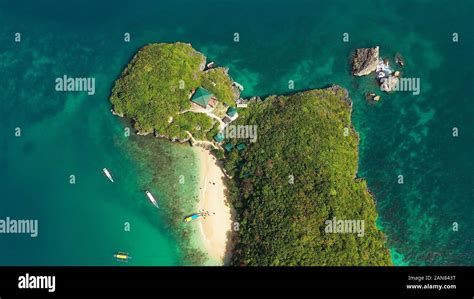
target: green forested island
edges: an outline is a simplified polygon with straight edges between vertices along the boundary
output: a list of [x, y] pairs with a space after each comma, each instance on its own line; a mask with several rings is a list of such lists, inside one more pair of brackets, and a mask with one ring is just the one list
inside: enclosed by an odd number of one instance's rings
[[198, 88], [204, 88], [212, 94], [218, 101], [218, 105], [232, 105], [239, 94], [232, 84], [232, 80], [227, 73], [227, 69], [219, 67], [211, 68], [206, 68], [206, 57], [192, 48], [190, 44], [180, 43], [168, 44], [161, 43], [146, 45], [135, 55], [116, 82], [110, 98], [115, 114], [131, 118], [138, 133], [142, 135], [153, 133], [157, 136], [169, 138], [175, 140], [184, 140], [188, 139], [187, 131], [200, 139], [205, 139], [207, 134], [214, 128], [215, 122], [202, 113], [193, 113], [189, 111], [192, 107], [191, 94]]
[[[214, 142], [216, 156], [223, 160], [225, 170], [232, 178], [228, 183], [229, 200], [237, 212], [236, 221], [241, 225], [235, 236], [231, 265], [271, 265], [275, 266], [292, 265], [390, 265], [391, 261], [383, 233], [376, 228], [375, 223], [377, 217], [374, 200], [370, 194], [364, 180], [356, 178], [358, 159], [358, 136], [351, 124], [351, 102], [345, 89], [335, 86], [325, 89], [304, 91], [284, 96], [271, 96], [263, 100], [248, 101], [248, 108], [237, 108], [239, 117], [233, 120], [232, 125], [257, 126], [258, 137], [255, 143], [247, 139], [223, 138]], [[177, 43], [173, 44], [154, 44], [143, 47], [135, 56], [117, 81], [110, 98], [115, 114], [131, 118], [139, 134], [151, 133], [174, 140], [184, 140], [190, 133], [199, 139], [211, 140], [222, 128], [222, 107], [235, 107], [239, 94], [225, 68], [206, 68], [206, 58], [188, 44]], [[352, 233], [327, 233], [327, 221], [334, 219], [363, 221], [365, 230], [362, 236]]]
[[[391, 265], [389, 250], [384, 246], [385, 236], [375, 227], [376, 215], [374, 200], [369, 193], [365, 181], [355, 178], [358, 162], [358, 136], [351, 126], [351, 104], [344, 89], [335, 86], [324, 90], [312, 90], [285, 96], [271, 96], [262, 101], [251, 103], [249, 108], [240, 112], [239, 124], [258, 125], [258, 142], [248, 145], [246, 151], [232, 151], [227, 158], [224, 166], [234, 178], [230, 191], [233, 204], [237, 211], [240, 226], [232, 261], [233, 265], [272, 265], [276, 266], [291, 265]], [[354, 219], [365, 220], [365, 233], [363, 237], [348, 233], [325, 233], [326, 220], [337, 219]]]

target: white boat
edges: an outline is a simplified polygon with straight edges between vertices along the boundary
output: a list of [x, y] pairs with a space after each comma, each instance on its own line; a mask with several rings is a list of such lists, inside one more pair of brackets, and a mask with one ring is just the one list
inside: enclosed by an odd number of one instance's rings
[[103, 168], [103, 172], [106, 176], [111, 182], [115, 182], [114, 181], [111, 174], [107, 168]]
[[155, 206], [158, 208], [159, 208], [158, 204], [156, 200], [153, 195], [152, 195], [150, 191], [146, 190], [145, 193], [148, 198], [153, 204]]

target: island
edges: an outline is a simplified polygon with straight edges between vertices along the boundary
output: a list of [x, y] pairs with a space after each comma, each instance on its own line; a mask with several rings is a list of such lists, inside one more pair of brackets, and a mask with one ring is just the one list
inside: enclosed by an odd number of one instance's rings
[[215, 67], [211, 64], [206, 64], [206, 57], [192, 48], [190, 44], [181, 43], [169, 44], [160, 43], [148, 45], [142, 48], [134, 57], [115, 84], [110, 99], [113, 106], [113, 113], [119, 116], [126, 116], [132, 120], [134, 127], [139, 135], [154, 134], [159, 137], [167, 138], [174, 141], [187, 142], [190, 138], [190, 134], [199, 139], [205, 139], [212, 136], [219, 131], [220, 121], [229, 106], [233, 104], [239, 98], [240, 90], [233, 83], [226, 68]]
[[[136, 54], [116, 82], [110, 98], [113, 114], [129, 118], [140, 135], [153, 134], [157, 137], [179, 142], [188, 142], [200, 148], [199, 158], [201, 162], [199, 213], [185, 219], [198, 219], [188, 225], [200, 225], [207, 254], [227, 265], [272, 266], [391, 265], [390, 255], [385, 243], [385, 236], [376, 226], [377, 215], [374, 201], [364, 180], [357, 177], [359, 137], [351, 124], [352, 103], [346, 90], [339, 86], [303, 91], [283, 96], [275, 95], [262, 99], [255, 97], [244, 99], [239, 96], [244, 87], [231, 79], [226, 68], [216, 66], [215, 62], [206, 63], [206, 57], [185, 43], [147, 45]], [[210, 206], [218, 210], [218, 215], [208, 215], [205, 209]], [[348, 231], [344, 223], [358, 224]]]
[[[232, 259], [232, 265], [273, 266], [307, 266], [314, 265], [325, 266], [348, 265], [391, 265], [390, 258], [382, 232], [376, 228], [375, 223], [377, 217], [374, 200], [369, 192], [365, 181], [356, 177], [358, 161], [358, 136], [351, 124], [351, 103], [346, 90], [337, 85], [328, 88], [311, 90], [284, 96], [271, 96], [263, 100], [250, 104], [249, 109], [242, 111], [236, 123], [252, 123], [258, 126], [258, 142], [248, 145], [245, 151], [234, 151], [229, 154], [225, 163], [227, 171], [236, 179], [232, 182], [231, 198], [241, 224], [240, 232], [237, 236]], [[365, 224], [365, 233], [363, 237], [349, 233], [327, 233], [327, 219], [340, 219], [363, 220]]]

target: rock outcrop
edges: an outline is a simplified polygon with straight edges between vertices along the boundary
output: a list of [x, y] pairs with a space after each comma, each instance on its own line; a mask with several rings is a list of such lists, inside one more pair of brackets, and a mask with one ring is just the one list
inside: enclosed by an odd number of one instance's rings
[[111, 113], [116, 116], [123, 117], [124, 117], [124, 115], [120, 113], [117, 113], [113, 108], [109, 110], [111, 111]]
[[352, 71], [353, 75], [358, 76], [362, 76], [367, 75], [375, 71], [379, 62], [379, 48], [378, 46], [374, 48], [364, 48], [356, 49], [355, 54], [353, 58], [352, 65]]
[[399, 79], [397, 76], [391, 75], [387, 78], [384, 78], [380, 79], [380, 87], [382, 91], [389, 92], [396, 90], [399, 80]]

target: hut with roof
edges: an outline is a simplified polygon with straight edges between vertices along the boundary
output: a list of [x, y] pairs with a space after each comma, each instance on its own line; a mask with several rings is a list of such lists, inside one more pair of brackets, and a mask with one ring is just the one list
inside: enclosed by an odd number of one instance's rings
[[217, 101], [216, 100], [214, 95], [206, 89], [201, 87], [199, 87], [194, 93], [191, 98], [191, 101], [201, 107], [207, 110], [209, 106], [211, 107], [215, 107]]

